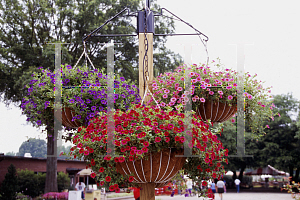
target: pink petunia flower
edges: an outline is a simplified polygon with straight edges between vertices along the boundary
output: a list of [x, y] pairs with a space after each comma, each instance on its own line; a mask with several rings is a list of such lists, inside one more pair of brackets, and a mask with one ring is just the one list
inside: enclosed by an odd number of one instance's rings
[[248, 97], [250, 99], [252, 99], [252, 95], [249, 94]]
[[266, 125], [267, 128], [270, 128], [269, 125]]
[[234, 123], [235, 121], [235, 119], [231, 119], [231, 122]]
[[218, 91], [219, 94], [222, 95], [223, 95], [223, 92], [222, 91]]
[[168, 96], [169, 95], [165, 94], [164, 93], [163, 98], [168, 98]]
[[205, 99], [204, 98], [200, 98], [200, 101], [204, 103], [205, 101]]
[[182, 87], [178, 87], [177, 89], [178, 91], [182, 91]]
[[230, 94], [228, 97], [229, 100], [233, 99], [233, 98]]
[[215, 93], [212, 91], [210, 91], [209, 94], [212, 95]]

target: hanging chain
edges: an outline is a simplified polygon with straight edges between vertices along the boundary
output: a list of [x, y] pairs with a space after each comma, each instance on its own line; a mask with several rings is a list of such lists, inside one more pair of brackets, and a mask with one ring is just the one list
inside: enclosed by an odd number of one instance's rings
[[144, 71], [144, 92], [146, 92], [145, 90], [147, 82], [149, 78], [148, 65], [148, 45], [147, 32], [146, 34], [147, 30], [147, 11], [146, 13], [147, 7], [145, 7], [145, 17], [144, 21], [145, 25], [144, 34], [144, 43], [145, 53], [143, 63], [144, 66], [143, 66], [145, 70]]

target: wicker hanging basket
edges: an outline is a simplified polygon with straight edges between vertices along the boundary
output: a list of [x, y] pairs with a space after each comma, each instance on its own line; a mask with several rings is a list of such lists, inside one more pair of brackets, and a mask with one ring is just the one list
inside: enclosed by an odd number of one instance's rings
[[201, 117], [203, 121], [207, 121], [209, 119], [213, 122], [223, 122], [231, 118], [237, 111], [237, 106], [233, 105], [234, 106], [229, 106], [229, 104], [225, 102], [226, 103], [222, 103], [218, 101], [216, 102], [214, 102], [207, 100], [203, 103], [201, 102], [196, 111], [197, 115]]
[[73, 128], [77, 128], [81, 126], [82, 124], [77, 120], [72, 121], [72, 118], [77, 115], [75, 113], [71, 108], [67, 107], [64, 107], [62, 110], [62, 119], [59, 119], [65, 127]]
[[177, 150], [173, 148], [169, 148], [153, 154], [149, 152], [147, 155], [148, 159], [142, 158], [144, 159], [133, 161], [127, 161], [120, 163], [116, 163], [116, 167], [118, 172], [124, 175], [134, 173], [134, 181], [132, 182], [139, 183], [155, 183], [156, 188], [165, 186], [178, 172], [183, 166], [185, 162], [186, 157], [175, 157], [175, 155], [183, 155], [184, 153], [183, 149], [181, 150]]

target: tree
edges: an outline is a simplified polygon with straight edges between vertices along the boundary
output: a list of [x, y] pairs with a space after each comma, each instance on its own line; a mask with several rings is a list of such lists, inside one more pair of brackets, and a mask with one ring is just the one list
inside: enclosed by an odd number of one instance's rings
[[[253, 155], [253, 159], [245, 157], [239, 158], [229, 157], [228, 162], [227, 169], [233, 170], [234, 174], [236, 169], [241, 169], [239, 178], [242, 178], [242, 173], [246, 167], [256, 168], [257, 167], [264, 167], [268, 165], [271, 165], [278, 169], [288, 171], [295, 181], [298, 181], [299, 177], [300, 162], [299, 161], [300, 141], [297, 136], [299, 129], [296, 122], [291, 119], [292, 113], [293, 112], [299, 113], [299, 101], [293, 98], [291, 94], [284, 95], [278, 95], [274, 96], [274, 113], [279, 112], [280, 117], [276, 116], [274, 117], [274, 121], [270, 120], [265, 122], [270, 128], [266, 130], [267, 134], [254, 141], [250, 136], [246, 125], [245, 141], [246, 155]], [[230, 124], [230, 122], [225, 122], [227, 123], [220, 139], [223, 143], [224, 147], [229, 149], [229, 155], [235, 154], [236, 150], [236, 140], [233, 138], [237, 135], [234, 129]], [[296, 169], [296, 175], [293, 176], [293, 170]], [[297, 120], [299, 124], [299, 115]]]
[[25, 153], [30, 153], [32, 157], [35, 157], [46, 158], [47, 152], [47, 145], [45, 141], [41, 139], [29, 138], [30, 139], [22, 143], [17, 154], [17, 156], [24, 156]]
[[[74, 65], [83, 51], [82, 37], [86, 35], [101, 25], [108, 19], [112, 17], [126, 6], [132, 11], [140, 10], [142, 6], [141, 0], [97, 0], [93, 1], [65, 0], [54, 1], [48, 0], [26, 0], [21, 3], [16, 0], [1, 0], [0, 7], [1, 20], [0, 21], [0, 78], [0, 97], [4, 93], [4, 101], [7, 105], [13, 103], [19, 106], [22, 99], [27, 93], [24, 89], [24, 84], [28, 84], [28, 78], [38, 67], [42, 66], [53, 71], [54, 67], [54, 61], [53, 56], [54, 50], [53, 46], [45, 43], [58, 42], [65, 42], [70, 44], [62, 45], [62, 58], [63, 62]], [[115, 47], [115, 72], [122, 74], [126, 79], [138, 80], [138, 47], [136, 43], [137, 38], [129, 37], [116, 37], [115, 42], [123, 44]], [[173, 69], [182, 59], [162, 46], [166, 41], [166, 37], [154, 37], [154, 44], [154, 64], [160, 73], [166, 70]], [[106, 49], [101, 50], [98, 42], [103, 43], [109, 42], [111, 38], [102, 38], [93, 38], [86, 43], [89, 55], [95, 67], [106, 69]], [[135, 28], [131, 22], [129, 17], [121, 17], [112, 21], [103, 28], [101, 34], [128, 34], [135, 33]], [[57, 191], [56, 178], [56, 169], [57, 157], [47, 157], [47, 173], [46, 188], [45, 192], [53, 192]], [[174, 21], [168, 18], [155, 19], [155, 33], [171, 33], [174, 29]], [[48, 137], [47, 146], [47, 155], [53, 155], [54, 151], [54, 141]], [[54, 135], [53, 127], [46, 127], [47, 135]], [[159, 6], [155, 4], [151, 6], [157, 10]]]
[[25, 169], [27, 170], [22, 170], [18, 171], [18, 178], [19, 188], [20, 186], [19, 192], [20, 192], [33, 198], [34, 197], [38, 196], [40, 194], [39, 187], [39, 182], [38, 175], [34, 173], [34, 171], [29, 170]]
[[18, 181], [16, 173], [16, 169], [14, 165], [12, 163], [8, 168], [8, 172], [5, 176], [5, 178], [1, 185], [0, 191], [1, 199], [4, 200], [15, 200], [16, 198], [17, 193], [18, 189]]
[[57, 181], [58, 187], [58, 191], [63, 191], [65, 189], [69, 189], [70, 183], [70, 179], [69, 175], [64, 173], [65, 172], [59, 172], [58, 174]]
[[16, 156], [16, 153], [12, 151], [10, 152], [5, 153], [5, 155], [10, 156]]

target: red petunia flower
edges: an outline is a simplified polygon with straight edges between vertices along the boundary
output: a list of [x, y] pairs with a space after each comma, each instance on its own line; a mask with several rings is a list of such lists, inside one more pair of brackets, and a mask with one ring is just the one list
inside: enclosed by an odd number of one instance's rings
[[97, 177], [96, 176], [96, 175], [93, 171], [93, 174], [92, 172], [90, 176], [93, 178]]
[[170, 141], [170, 138], [169, 137], [165, 137], [165, 141], [168, 142]]
[[125, 161], [125, 158], [123, 157], [119, 157], [119, 162], [121, 163]]
[[104, 185], [104, 181], [100, 181], [100, 185], [103, 186]]
[[111, 177], [109, 176], [108, 176], [105, 178], [106, 182], [110, 182], [111, 181]]
[[155, 140], [155, 142], [160, 142], [161, 140], [161, 138], [160, 137], [156, 137]]
[[129, 182], [132, 182], [134, 179], [134, 177], [132, 176], [129, 177]]
[[133, 156], [129, 156], [129, 161], [133, 161], [134, 160]]
[[179, 136], [175, 136], [175, 141], [180, 141], [180, 137]]
[[116, 163], [119, 162], [119, 158], [117, 157], [115, 157], [114, 160]]
[[110, 191], [114, 191], [115, 189], [114, 185], [111, 185], [109, 188]]
[[104, 172], [104, 168], [102, 166], [99, 170], [100, 173]]
[[202, 184], [202, 186], [207, 186], [207, 182], [205, 181], [203, 181]]
[[149, 142], [147, 141], [146, 141], [142, 144], [144, 144], [144, 147], [148, 147], [149, 146]]

